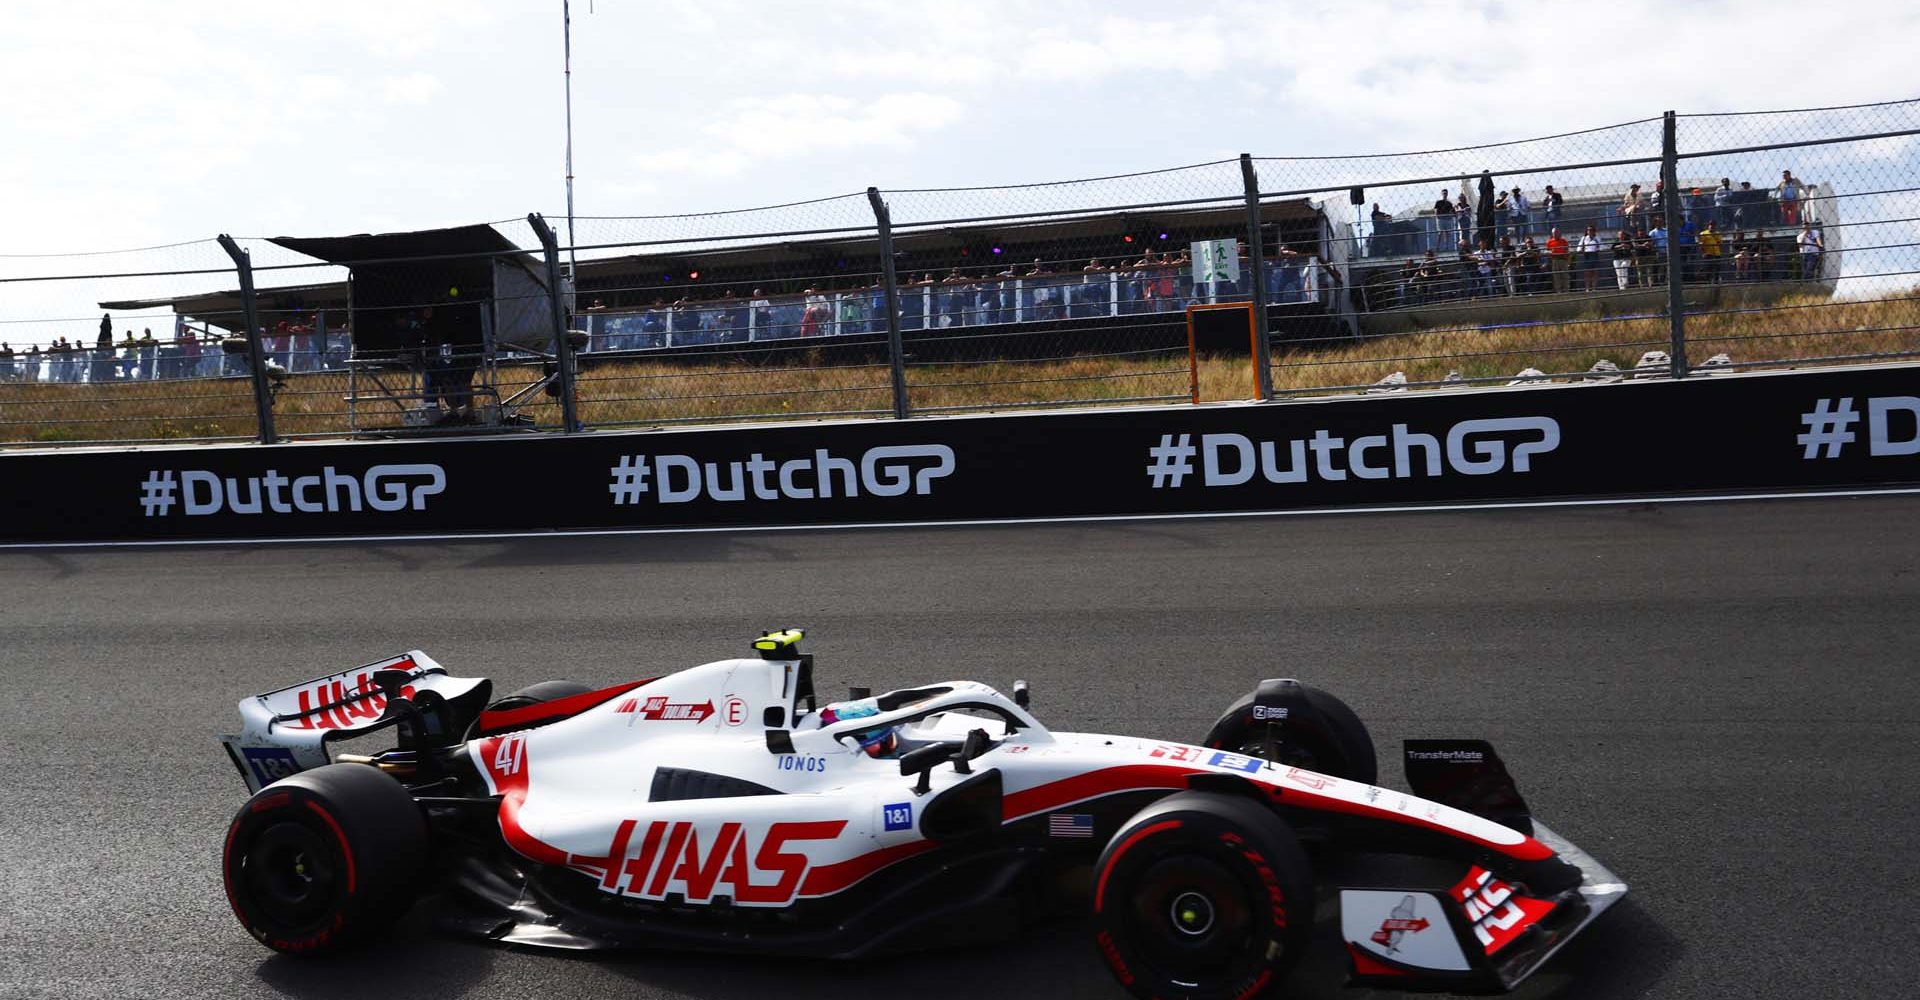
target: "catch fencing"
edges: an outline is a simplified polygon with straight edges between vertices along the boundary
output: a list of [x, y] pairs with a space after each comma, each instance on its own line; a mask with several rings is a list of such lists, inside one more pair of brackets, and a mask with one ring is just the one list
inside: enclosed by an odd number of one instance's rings
[[[1449, 150], [1353, 157], [1238, 157], [1165, 170], [1013, 187], [871, 190], [783, 205], [693, 215], [581, 217], [557, 233], [539, 216], [429, 233], [342, 240], [227, 239], [100, 253], [0, 257], [0, 445], [437, 435], [520, 428], [553, 431], [743, 420], [877, 417], [1057, 406], [1399, 392], [1492, 384], [1690, 377], [1718, 371], [1910, 359], [1920, 352], [1920, 100], [1837, 108], [1660, 116], [1562, 135]], [[1190, 354], [1190, 317], [1226, 308], [1254, 334]]]

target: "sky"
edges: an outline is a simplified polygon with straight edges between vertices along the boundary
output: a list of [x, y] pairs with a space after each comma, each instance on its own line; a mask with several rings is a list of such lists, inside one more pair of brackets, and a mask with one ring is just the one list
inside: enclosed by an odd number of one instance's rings
[[[1712, 112], [1912, 98], [1912, 39], [1920, 36], [1920, 4], [1887, 2], [1492, 3], [1344, 2], [1009, 2], [573, 0], [573, 120], [577, 211], [583, 216], [661, 215], [737, 208], [883, 188], [995, 185], [1122, 173], [1235, 157], [1381, 153], [1492, 142], [1648, 118], [1668, 109]], [[0, 233], [0, 276], [54, 266], [19, 256], [143, 247], [214, 236], [327, 235], [412, 229], [565, 212], [561, 0], [305, 0], [299, 4], [133, 0], [7, 0], [0, 20], [0, 190], [9, 197]], [[219, 256], [205, 248], [149, 255], [156, 262], [214, 265]]]

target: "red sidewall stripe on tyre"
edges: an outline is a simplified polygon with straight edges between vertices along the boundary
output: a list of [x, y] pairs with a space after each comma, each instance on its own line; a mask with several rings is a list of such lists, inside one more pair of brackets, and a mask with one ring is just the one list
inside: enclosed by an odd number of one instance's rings
[[1104, 911], [1104, 895], [1110, 875], [1125, 853], [1139, 841], [1163, 830], [1176, 829], [1184, 825], [1183, 821], [1175, 819], [1151, 824], [1135, 832], [1119, 844], [1102, 870], [1096, 891], [1095, 912], [1099, 913]]
[[356, 884], [356, 870], [351, 846], [341, 826], [318, 802], [309, 799], [304, 802], [305, 806], [320, 816], [331, 830], [339, 842], [345, 864], [347, 877], [347, 894], [354, 895]]

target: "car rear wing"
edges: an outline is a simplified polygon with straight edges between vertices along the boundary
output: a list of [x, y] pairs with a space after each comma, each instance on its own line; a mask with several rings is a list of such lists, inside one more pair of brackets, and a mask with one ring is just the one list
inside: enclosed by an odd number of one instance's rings
[[442, 720], [475, 718], [491, 692], [491, 682], [483, 678], [455, 678], [422, 651], [417, 650], [245, 699], [238, 704], [242, 722], [241, 732], [218, 737], [251, 793], [288, 775], [330, 763], [326, 743], [362, 735], [399, 722], [395, 698], [411, 705], [430, 702], [447, 706], [449, 711], [437, 713]]

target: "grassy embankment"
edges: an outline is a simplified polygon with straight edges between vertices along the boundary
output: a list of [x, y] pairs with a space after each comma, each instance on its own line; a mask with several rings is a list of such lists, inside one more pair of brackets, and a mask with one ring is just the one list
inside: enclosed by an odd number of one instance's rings
[[[1274, 380], [1277, 391], [1367, 385], [1396, 370], [1415, 382], [1441, 380], [1454, 370], [1469, 378], [1504, 378], [1529, 365], [1549, 373], [1582, 372], [1603, 357], [1630, 368], [1643, 350], [1667, 346], [1667, 320], [1654, 318], [1418, 332], [1292, 348], [1276, 356]], [[702, 367], [648, 361], [590, 367], [581, 383], [581, 417], [591, 425], [637, 425], [686, 419], [715, 420], [842, 411], [889, 411], [888, 374], [884, 366], [845, 367], [817, 361], [773, 365], [725, 364]], [[242, 379], [100, 385], [0, 384], [0, 443], [253, 436], [251, 385]], [[1768, 312], [1688, 317], [1689, 356], [1696, 362], [1723, 350], [1742, 362], [1920, 351], [1920, 299], [1907, 295], [1875, 301], [1783, 300]], [[1149, 396], [1186, 397], [1188, 377], [1185, 353], [1136, 357], [910, 366], [910, 393], [915, 409], [1087, 402]], [[276, 422], [282, 435], [330, 435], [346, 433], [344, 374], [295, 375], [276, 403]], [[1252, 375], [1244, 357], [1202, 360], [1201, 393], [1206, 400], [1247, 398]], [[557, 406], [542, 396], [527, 412], [544, 425], [558, 424]], [[502, 371], [504, 394], [533, 377], [528, 370]], [[376, 419], [397, 425], [397, 415]]]

